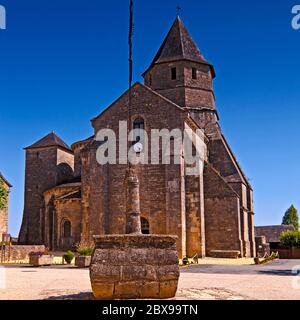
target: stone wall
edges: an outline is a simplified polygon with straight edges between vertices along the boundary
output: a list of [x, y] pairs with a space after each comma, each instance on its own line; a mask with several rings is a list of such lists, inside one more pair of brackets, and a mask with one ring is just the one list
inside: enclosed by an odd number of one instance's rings
[[92, 288], [95, 298], [100, 299], [116, 299], [157, 298], [164, 299], [174, 297], [177, 289], [179, 273], [178, 257], [175, 244], [175, 237], [151, 235], [146, 236], [136, 235], [112, 235], [108, 236], [95, 237], [96, 247], [92, 259], [90, 270]]
[[44, 192], [56, 186], [58, 182], [62, 182], [71, 176], [71, 172], [73, 169], [73, 157], [72, 153], [62, 150], [57, 147], [45, 147], [47, 148], [33, 149], [26, 150], [25, 187], [25, 202], [23, 218], [19, 239], [20, 244], [43, 244], [43, 236], [42, 232], [43, 228], [43, 219], [42, 215], [44, 204], [44, 200], [43, 196]]
[[211, 251], [216, 250], [235, 250], [239, 251], [243, 254], [240, 219], [240, 203], [238, 195], [234, 191], [214, 169], [207, 163], [204, 173], [205, 219], [206, 245], [206, 252], [209, 257]]
[[199, 258], [205, 257], [206, 253], [205, 242], [206, 244], [205, 235], [205, 221], [204, 214], [205, 210], [204, 205], [204, 195], [203, 178], [203, 174], [202, 169], [199, 176], [186, 176], [185, 179], [186, 206], [186, 228], [187, 256], [192, 257], [197, 254]]
[[[7, 207], [3, 209], [0, 209], [0, 243], [2, 240], [2, 235], [8, 233], [8, 204], [7, 202]], [[0, 182], [1, 186], [3, 186], [9, 193], [10, 187], [10, 186], [0, 177]]]
[[[214, 109], [215, 107], [215, 100], [212, 88], [212, 76], [210, 68], [208, 65], [201, 64], [188, 61], [175, 61], [177, 62], [166, 63], [162, 63], [158, 65], [154, 65], [152, 69], [145, 74], [145, 84], [156, 91], [182, 107], [194, 108], [207, 107]], [[177, 75], [177, 80], [171, 80], [171, 69], [176, 67]], [[192, 79], [192, 68], [197, 69], [197, 79]]]
[[45, 250], [45, 246], [43, 245], [34, 246], [28, 245], [29, 246], [23, 245], [13, 245], [11, 246], [6, 246], [4, 247], [6, 248], [1, 250], [1, 246], [0, 249], [1, 257], [3, 257], [3, 262], [11, 261], [12, 262], [17, 261], [21, 261], [19, 260], [25, 261], [29, 260], [29, 253], [34, 252], [44, 252]]
[[282, 247], [275, 250], [273, 251], [279, 253], [279, 258], [282, 259], [300, 259], [300, 247], [294, 247], [286, 248]]
[[[49, 190], [44, 193], [44, 204], [45, 208], [43, 214], [42, 213], [44, 223], [43, 228], [43, 243], [52, 250], [64, 249], [64, 243], [69, 242], [67, 249], [71, 249], [72, 246], [80, 242], [82, 217], [81, 208], [81, 196], [80, 198], [81, 183], [73, 183], [69, 184], [58, 186]], [[71, 231], [72, 239], [62, 240], [62, 223], [67, 220], [71, 221]]]
[[19, 237], [19, 244], [42, 244], [41, 209], [43, 206], [43, 192], [55, 186], [56, 182], [57, 147], [52, 147], [50, 148], [46, 148], [34, 150], [26, 150], [26, 157], [25, 180], [25, 202], [23, 220]]
[[[150, 233], [155, 234], [169, 234], [178, 236], [177, 247], [181, 257], [186, 254], [186, 242], [184, 182], [184, 167], [180, 164], [172, 164], [172, 159], [170, 165], [137, 165], [137, 172], [140, 183], [140, 193], [141, 213], [150, 223]], [[90, 210], [86, 215], [88, 221], [90, 237], [104, 232], [108, 234], [125, 234], [125, 206], [126, 202], [124, 184], [126, 165], [120, 165], [100, 166], [95, 159], [97, 144], [95, 143], [90, 146], [90, 150], [84, 161], [90, 165], [90, 169], [83, 174], [83, 200], [87, 189], [89, 193], [88, 205], [82, 204]], [[138, 84], [132, 89], [132, 119], [143, 117], [145, 124], [145, 128], [150, 139], [152, 129], [184, 129], [184, 121], [187, 115], [184, 111], [158, 95], [148, 88]], [[96, 135], [101, 128], [112, 128], [119, 136], [119, 121], [127, 121], [128, 95], [123, 95], [118, 101], [111, 106], [99, 117], [93, 120]], [[117, 148], [122, 141], [117, 138]], [[151, 155], [150, 150], [148, 150], [149, 158]], [[95, 180], [95, 176], [100, 178]]]
[[[70, 249], [74, 247], [79, 244], [81, 235], [81, 224], [82, 220], [81, 209], [81, 199], [68, 199], [64, 200], [58, 200], [55, 202], [57, 225], [58, 227], [56, 249]], [[63, 224], [68, 220], [71, 224], [71, 235], [70, 239], [65, 239], [63, 235]]]
[[85, 140], [77, 142], [72, 145], [72, 149], [74, 153], [74, 177], [81, 177], [82, 171], [82, 164], [81, 153], [84, 148], [92, 141], [92, 138], [90, 138]]
[[228, 259], [237, 259], [241, 257], [241, 252], [238, 250], [212, 250], [211, 249], [210, 254], [211, 257], [221, 259], [219, 258]]

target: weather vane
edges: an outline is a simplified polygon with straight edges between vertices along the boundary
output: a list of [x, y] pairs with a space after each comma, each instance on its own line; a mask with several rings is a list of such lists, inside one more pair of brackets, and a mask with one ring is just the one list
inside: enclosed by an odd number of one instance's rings
[[178, 4], [177, 7], [177, 17], [179, 15], [182, 9]]

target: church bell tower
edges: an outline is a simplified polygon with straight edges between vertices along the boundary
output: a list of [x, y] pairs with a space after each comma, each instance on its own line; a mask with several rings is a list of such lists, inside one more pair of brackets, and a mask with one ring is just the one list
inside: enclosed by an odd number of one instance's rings
[[213, 66], [205, 59], [182, 22], [179, 16], [177, 16], [171, 28], [152, 62], [150, 67], [143, 73], [145, 85], [149, 87], [178, 105], [189, 110], [193, 117], [198, 123], [200, 127], [204, 129], [207, 135], [210, 136], [217, 133], [216, 127], [218, 122], [218, 116], [215, 107], [215, 98], [213, 90], [213, 80], [215, 77], [215, 71]]

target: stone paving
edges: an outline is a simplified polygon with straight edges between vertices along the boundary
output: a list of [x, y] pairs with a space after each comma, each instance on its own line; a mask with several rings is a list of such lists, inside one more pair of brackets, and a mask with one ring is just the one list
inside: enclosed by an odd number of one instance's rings
[[[186, 268], [181, 269], [181, 274], [179, 283], [179, 287], [176, 299], [193, 300], [234, 300], [257, 299], [265, 300], [268, 299], [274, 300], [285, 299], [300, 300], [300, 277], [291, 272], [296, 265], [300, 271], [300, 260], [280, 260], [269, 264], [260, 266], [250, 265], [222, 265], [218, 264], [204, 265], [196, 265]], [[33, 268], [25, 265], [7, 265], [4, 267], [6, 278], [6, 289], [0, 289], [0, 300], [39, 300], [43, 299], [58, 300], [88, 300], [92, 299], [91, 288], [89, 278], [89, 270], [78, 269], [73, 266], [56, 266], [41, 268]]]

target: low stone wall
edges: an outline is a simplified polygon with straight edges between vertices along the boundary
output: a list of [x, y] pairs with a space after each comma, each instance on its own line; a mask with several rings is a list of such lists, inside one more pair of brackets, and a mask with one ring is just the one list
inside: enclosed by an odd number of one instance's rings
[[222, 258], [233, 259], [237, 259], [241, 257], [241, 253], [240, 251], [230, 250], [211, 250], [209, 256], [215, 258]]
[[7, 246], [0, 248], [0, 252], [1, 262], [5, 262], [24, 261], [29, 261], [29, 253], [34, 252], [44, 252], [45, 250], [45, 246], [43, 245], [35, 245], [37, 246], [31, 245], [27, 245], [29, 246], [23, 245], [14, 245], [10, 246]]
[[275, 250], [278, 251], [280, 260], [281, 259], [300, 259], [300, 247], [293, 247], [289, 248], [279, 248]]

